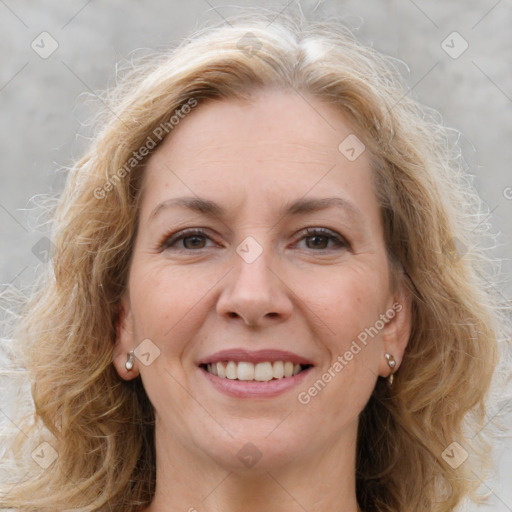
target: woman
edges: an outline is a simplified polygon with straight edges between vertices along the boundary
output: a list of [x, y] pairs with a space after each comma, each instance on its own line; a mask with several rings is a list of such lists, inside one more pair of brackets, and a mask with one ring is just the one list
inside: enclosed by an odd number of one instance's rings
[[16, 336], [23, 344], [33, 382], [32, 393], [39, 425], [14, 450], [30, 452], [39, 472], [18, 482], [2, 501], [3, 507], [19, 510], [199, 511], [316, 510], [365, 511], [451, 511], [478, 486], [485, 457], [478, 441], [484, 425], [484, 402], [497, 359], [497, 338], [506, 330], [491, 294], [485, 256], [474, 244], [482, 228], [475, 210], [478, 200], [444, 129], [410, 98], [390, 60], [359, 44], [340, 25], [326, 23], [301, 26], [292, 22], [256, 18], [197, 35], [178, 49], [137, 68], [123, 80], [111, 97], [103, 127], [82, 159], [73, 167], [55, 217], [53, 272], [29, 304]]

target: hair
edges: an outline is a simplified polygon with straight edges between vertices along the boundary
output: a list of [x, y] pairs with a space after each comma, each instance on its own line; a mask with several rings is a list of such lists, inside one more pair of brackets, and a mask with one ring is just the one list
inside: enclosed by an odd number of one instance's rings
[[[139, 377], [129, 382], [120, 378], [112, 363], [121, 296], [125, 293], [138, 216], [145, 164], [154, 147], [142, 158], [140, 148], [161, 142], [156, 134], [171, 133], [177, 119], [210, 100], [249, 99], [257, 89], [274, 88], [315, 97], [343, 113], [371, 156], [374, 185], [380, 207], [388, 258], [395, 277], [410, 289], [412, 329], [405, 355], [391, 390], [381, 377], [360, 418], [357, 447], [356, 488], [359, 506], [366, 512], [450, 512], [479, 486], [478, 477], [485, 466], [485, 403], [498, 356], [498, 340], [507, 333], [488, 249], [481, 244], [490, 226], [452, 133], [442, 124], [437, 113], [412, 100], [396, 61], [358, 42], [342, 22], [308, 22], [282, 16], [274, 21], [264, 15], [240, 19], [232, 25], [203, 29], [171, 51], [158, 51], [129, 68], [113, 89], [101, 97], [106, 106], [97, 119], [98, 129], [83, 156], [73, 165], [53, 215], [53, 257], [18, 318], [13, 338], [22, 352], [30, 377], [34, 414], [22, 424], [11, 449], [21, 470], [30, 471], [0, 498], [0, 507], [26, 511], [139, 511], [153, 500], [156, 476], [153, 410]], [[44, 439], [55, 449], [57, 459], [43, 472], [27, 457]], [[443, 451], [457, 441], [470, 455], [456, 471], [442, 458]], [[20, 460], [28, 458], [32, 465], [24, 466]]]

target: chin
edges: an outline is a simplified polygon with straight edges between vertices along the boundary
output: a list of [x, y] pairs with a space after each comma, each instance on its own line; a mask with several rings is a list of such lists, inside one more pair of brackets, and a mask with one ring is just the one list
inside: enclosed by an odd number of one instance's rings
[[279, 422], [273, 422], [273, 427], [268, 429], [268, 422], [265, 422], [265, 428], [253, 428], [254, 424], [244, 427], [243, 421], [239, 426], [237, 433], [231, 431], [233, 438], [226, 434], [222, 440], [219, 438], [214, 446], [212, 440], [203, 450], [220, 466], [227, 471], [242, 474], [253, 474], [264, 473], [278, 469], [291, 463], [299, 456], [299, 449], [305, 445], [311, 437], [304, 434], [283, 429], [279, 432]]

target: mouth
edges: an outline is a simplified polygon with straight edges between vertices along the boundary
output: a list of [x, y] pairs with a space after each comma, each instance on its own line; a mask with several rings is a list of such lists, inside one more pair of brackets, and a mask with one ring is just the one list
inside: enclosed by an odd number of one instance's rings
[[230, 396], [240, 398], [258, 398], [273, 397], [292, 389], [301, 383], [314, 366], [313, 361], [288, 351], [268, 349], [253, 351], [242, 349], [228, 349], [216, 353], [197, 362], [199, 369], [210, 384], [219, 391]]
[[266, 361], [255, 363], [248, 361], [231, 361], [220, 361], [213, 363], [205, 363], [198, 365], [204, 370], [210, 374], [220, 378], [224, 378], [232, 380], [245, 381], [267, 382], [273, 380], [286, 379], [295, 376], [311, 367], [311, 364], [301, 364], [290, 361], [276, 360], [278, 361]]

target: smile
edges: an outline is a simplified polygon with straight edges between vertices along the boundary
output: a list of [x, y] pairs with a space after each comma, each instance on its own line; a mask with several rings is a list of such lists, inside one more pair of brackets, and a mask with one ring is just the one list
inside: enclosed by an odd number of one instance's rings
[[267, 382], [274, 379], [278, 379], [289, 378], [298, 374], [312, 365], [307, 365], [295, 364], [290, 361], [268, 361], [260, 362], [255, 364], [248, 361], [227, 361], [205, 364], [201, 365], [207, 372], [218, 377], [233, 380]]
[[268, 398], [277, 396], [300, 385], [313, 370], [314, 362], [309, 358], [289, 351], [272, 349], [249, 350], [240, 347], [222, 350], [204, 357], [195, 362], [201, 374], [213, 388], [228, 396], [238, 398]]

